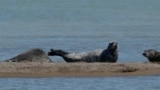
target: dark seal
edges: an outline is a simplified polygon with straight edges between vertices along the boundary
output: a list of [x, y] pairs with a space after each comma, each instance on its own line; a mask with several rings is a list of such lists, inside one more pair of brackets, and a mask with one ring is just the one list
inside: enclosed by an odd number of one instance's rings
[[35, 48], [37, 49], [32, 49], [24, 53], [18, 55], [8, 60], [5, 61], [7, 62], [51, 62], [51, 61], [47, 54], [41, 49]]
[[118, 43], [116, 42], [112, 42], [108, 45], [107, 49], [99, 49], [91, 51], [78, 53], [70, 53], [62, 50], [52, 49], [48, 53], [49, 56], [60, 56], [67, 62], [116, 62], [118, 58]]
[[108, 48], [101, 53], [100, 58], [100, 62], [117, 62], [118, 58], [118, 43], [116, 42], [111, 42], [110, 44], [109, 42]]
[[145, 50], [143, 53], [143, 57], [144, 55], [149, 61], [150, 62], [160, 62], [160, 52], [157, 51], [153, 49], [147, 49], [149, 50]]

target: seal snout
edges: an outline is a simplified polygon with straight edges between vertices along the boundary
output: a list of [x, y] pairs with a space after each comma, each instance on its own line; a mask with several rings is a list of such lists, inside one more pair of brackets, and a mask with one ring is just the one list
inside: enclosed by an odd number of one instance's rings
[[146, 57], [148, 55], [145, 53], [145, 52], [141, 54]]
[[116, 43], [115, 46], [116, 50], [118, 47], [118, 43]]
[[118, 42], [112, 41], [109, 43], [112, 45], [118, 45]]
[[115, 50], [119, 49], [118, 48], [118, 42], [110, 42], [109, 46], [110, 46]]

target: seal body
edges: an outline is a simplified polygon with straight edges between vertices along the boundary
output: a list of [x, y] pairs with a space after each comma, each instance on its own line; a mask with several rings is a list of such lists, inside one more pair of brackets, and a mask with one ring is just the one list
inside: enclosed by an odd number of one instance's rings
[[24, 53], [18, 55], [8, 60], [5, 61], [7, 62], [51, 62], [51, 61], [47, 54], [41, 49], [35, 48], [37, 49], [32, 49]]
[[107, 49], [99, 49], [91, 51], [85, 52], [75, 53], [71, 53], [61, 50], [51, 49], [49, 53], [48, 51], [48, 55], [51, 56], [59, 56], [63, 57], [63, 59], [67, 62], [116, 62], [118, 58], [118, 49], [117, 51], [118, 47], [118, 43], [116, 42], [113, 42], [109, 43], [109, 44]]
[[117, 62], [118, 58], [118, 43], [116, 42], [111, 42], [110, 44], [109, 42], [108, 48], [101, 53], [100, 56], [100, 62]]
[[160, 62], [160, 52], [157, 51], [153, 49], [150, 49], [146, 50], [141, 54], [149, 60], [149, 62]]

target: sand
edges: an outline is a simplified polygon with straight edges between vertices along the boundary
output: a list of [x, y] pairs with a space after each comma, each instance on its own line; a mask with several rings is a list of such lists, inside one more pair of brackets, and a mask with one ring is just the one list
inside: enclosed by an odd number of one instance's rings
[[160, 75], [160, 64], [150, 63], [141, 63], [143, 62], [135, 63], [67, 63], [63, 62], [51, 63], [45, 63], [33, 62], [25, 63], [7, 62], [1, 62], [0, 65], [0, 77], [89, 77], [98, 76], [96, 77], [103, 76], [134, 76], [153, 75]]

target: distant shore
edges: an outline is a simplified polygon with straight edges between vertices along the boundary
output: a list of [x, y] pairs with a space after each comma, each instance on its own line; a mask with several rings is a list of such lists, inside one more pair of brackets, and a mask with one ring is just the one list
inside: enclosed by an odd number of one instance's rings
[[7, 62], [1, 62], [0, 65], [0, 76], [1, 78], [6, 77], [82, 77], [103, 76], [135, 76], [154, 75], [160, 75], [160, 64], [146, 63], [124, 63], [66, 63], [62, 62], [54, 63], [41, 63], [35, 62], [25, 63]]

